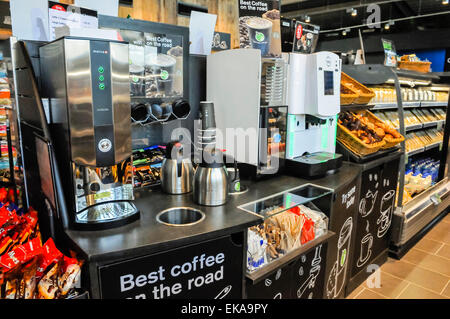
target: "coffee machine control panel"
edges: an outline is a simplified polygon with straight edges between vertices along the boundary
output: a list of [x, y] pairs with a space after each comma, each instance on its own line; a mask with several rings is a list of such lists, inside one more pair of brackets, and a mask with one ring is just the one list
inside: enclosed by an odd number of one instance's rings
[[90, 45], [91, 53], [91, 73], [92, 95], [92, 103], [94, 131], [96, 147], [96, 153], [97, 165], [102, 166], [110, 166], [115, 163], [114, 136], [114, 126], [111, 87], [111, 52], [109, 42], [103, 41], [91, 41]]
[[316, 67], [314, 74], [316, 74], [316, 78], [311, 80], [317, 82], [311, 84], [318, 90], [313, 90], [311, 93], [318, 95], [314, 98], [317, 106], [316, 114], [311, 115], [328, 116], [332, 116], [338, 114], [340, 110], [340, 92], [341, 70], [340, 59], [336, 54], [328, 52], [320, 52], [311, 56]]

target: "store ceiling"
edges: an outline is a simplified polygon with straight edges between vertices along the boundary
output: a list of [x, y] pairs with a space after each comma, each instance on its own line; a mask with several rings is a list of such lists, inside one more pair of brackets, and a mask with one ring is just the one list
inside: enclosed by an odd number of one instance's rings
[[[392, 22], [391, 23], [389, 30], [384, 29], [385, 23], [378, 29], [370, 29], [367, 27], [357, 27], [348, 32], [346, 36], [357, 35], [359, 28], [365, 32], [392, 33], [434, 29], [450, 28], [450, 4], [444, 5], [442, 0], [363, 0], [359, 1], [351, 0], [281, 0], [281, 12], [283, 17], [304, 21], [307, 14], [311, 19], [310, 23], [315, 24], [320, 26], [322, 31], [331, 31], [326, 36], [333, 37], [341, 37], [343, 29], [364, 25], [371, 12], [367, 12], [368, 5], [375, 4], [380, 7], [381, 21], [391, 21], [399, 19], [406, 19]], [[352, 16], [347, 10], [353, 8], [357, 10], [357, 16]], [[411, 19], [404, 18], [427, 15], [429, 16]], [[434, 15], [438, 13], [443, 15]]]

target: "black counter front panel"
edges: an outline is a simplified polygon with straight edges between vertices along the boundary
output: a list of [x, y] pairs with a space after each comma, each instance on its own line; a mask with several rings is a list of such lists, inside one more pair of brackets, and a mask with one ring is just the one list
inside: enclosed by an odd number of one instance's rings
[[[203, 298], [208, 299], [242, 299], [243, 257], [243, 247], [233, 241], [232, 236], [227, 236], [221, 238], [177, 249], [99, 267], [100, 293], [102, 299], [172, 299], [176, 298], [193, 299]], [[237, 234], [241, 240], [244, 234]]]
[[327, 241], [316, 246], [286, 265], [269, 274], [263, 279], [255, 284], [249, 279], [246, 280], [246, 295], [248, 299], [322, 299], [324, 289], [327, 246]]
[[355, 247], [351, 275], [353, 277], [362, 271], [366, 271], [368, 277], [372, 271], [366, 267], [371, 266], [373, 260], [388, 249], [392, 218], [395, 207], [396, 191], [398, 179], [398, 172], [399, 160], [397, 159], [363, 172], [362, 177], [360, 198], [358, 202], [358, 209], [355, 239]]
[[343, 298], [345, 291], [345, 287], [350, 277], [351, 257], [353, 249], [352, 244], [352, 238], [355, 231], [357, 201], [359, 197], [359, 178], [355, 178], [349, 181], [347, 185], [334, 193], [334, 199], [329, 222], [329, 229], [337, 234], [329, 242], [326, 260], [327, 266], [325, 281], [324, 298], [331, 299]]

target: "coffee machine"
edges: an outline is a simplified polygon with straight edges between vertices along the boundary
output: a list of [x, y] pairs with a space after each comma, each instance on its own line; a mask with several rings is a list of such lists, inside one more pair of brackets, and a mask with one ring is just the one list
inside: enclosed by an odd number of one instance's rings
[[286, 162], [286, 170], [291, 174], [303, 177], [314, 177], [323, 175], [331, 170], [338, 169], [342, 164], [342, 155], [335, 153], [336, 145], [337, 122], [340, 109], [341, 60], [336, 54], [329, 52], [319, 52], [312, 54], [300, 54], [296, 53], [284, 54], [284, 58], [289, 61], [288, 92], [288, 106]]
[[130, 101], [128, 44], [121, 42], [65, 37], [44, 45], [40, 47], [41, 85], [41, 95], [49, 101], [47, 116], [63, 187], [69, 214], [70, 227], [76, 229], [102, 229], [121, 225], [139, 218], [139, 212], [131, 201], [134, 199], [133, 190], [132, 144], [131, 139]]
[[238, 163], [241, 175], [245, 177], [258, 178], [278, 173], [282, 167], [285, 155], [286, 137], [287, 104], [286, 95], [287, 65], [283, 58], [263, 58], [259, 49], [235, 49], [216, 53], [207, 57], [207, 99], [215, 104], [216, 124], [216, 144], [218, 149], [224, 149], [225, 156], [235, 159]]

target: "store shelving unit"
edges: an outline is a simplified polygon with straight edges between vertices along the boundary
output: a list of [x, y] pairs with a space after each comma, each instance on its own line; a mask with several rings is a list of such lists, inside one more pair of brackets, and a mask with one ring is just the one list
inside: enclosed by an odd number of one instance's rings
[[[428, 73], [422, 73], [391, 68], [380, 65], [358, 65], [356, 66], [344, 66], [343, 71], [368, 87], [379, 86], [392, 87], [396, 92], [396, 101], [385, 103], [375, 103], [371, 110], [376, 111], [390, 110], [398, 112], [399, 125], [398, 130], [404, 137], [408, 133], [434, 129], [445, 128], [443, 141], [436, 142], [408, 151], [404, 141], [400, 146], [403, 153], [400, 163], [399, 172], [399, 179], [397, 204], [393, 219], [390, 254], [395, 257], [399, 258], [405, 254], [413, 244], [417, 242], [436, 220], [441, 217], [443, 211], [447, 209], [450, 202], [450, 186], [447, 186], [448, 179], [447, 172], [448, 162], [447, 158], [449, 137], [448, 108], [449, 102], [424, 100], [420, 101], [403, 101], [402, 88], [410, 88], [417, 87], [430, 89], [434, 88], [441, 80], [440, 74]], [[428, 155], [440, 160], [440, 168], [438, 180], [434, 185], [414, 197], [407, 203], [403, 204], [403, 198], [405, 183], [405, 172], [406, 164], [410, 158], [419, 158]], [[437, 108], [446, 109], [447, 116], [446, 120], [425, 121], [412, 125], [406, 125], [405, 120], [405, 111], [419, 110], [423, 108]]]

